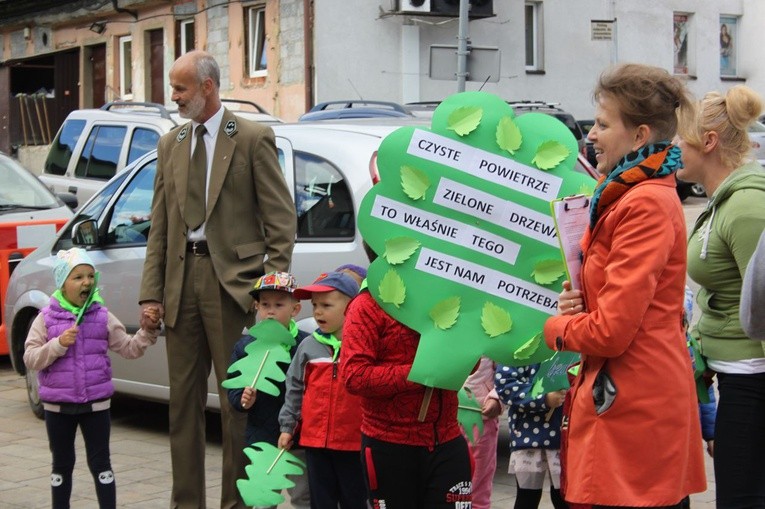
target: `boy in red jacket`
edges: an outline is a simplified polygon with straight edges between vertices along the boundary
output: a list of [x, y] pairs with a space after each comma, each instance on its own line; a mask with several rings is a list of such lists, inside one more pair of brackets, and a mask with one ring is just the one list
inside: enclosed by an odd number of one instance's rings
[[287, 372], [285, 402], [279, 414], [280, 433], [278, 444], [280, 448], [290, 449], [299, 424], [299, 444], [305, 448], [311, 507], [315, 509], [346, 509], [366, 509], [366, 494], [359, 455], [361, 438], [360, 433], [359, 398], [348, 393], [338, 376], [338, 364], [342, 341], [345, 312], [348, 304], [358, 293], [359, 285], [350, 275], [340, 272], [332, 272], [321, 276], [311, 285], [296, 289], [293, 294], [295, 298], [302, 300], [310, 298], [313, 305], [313, 314], [319, 329], [300, 343]]
[[407, 380], [420, 338], [418, 333], [392, 318], [380, 307], [368, 291], [363, 291], [349, 304], [344, 327], [344, 343], [341, 355], [341, 374], [348, 392], [361, 396], [362, 461], [372, 507], [392, 509], [450, 509], [471, 507], [471, 463], [468, 447], [457, 421], [458, 397], [455, 391], [434, 389], [425, 414], [419, 417], [427, 387]]

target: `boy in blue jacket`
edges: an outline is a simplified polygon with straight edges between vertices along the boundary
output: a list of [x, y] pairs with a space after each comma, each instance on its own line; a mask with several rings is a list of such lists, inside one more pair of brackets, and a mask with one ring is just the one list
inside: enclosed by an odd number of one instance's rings
[[[294, 356], [297, 346], [309, 333], [299, 330], [294, 318], [301, 311], [301, 304], [293, 294], [297, 286], [294, 275], [284, 272], [270, 272], [257, 279], [250, 294], [254, 297], [258, 320], [275, 319], [291, 332], [297, 343], [290, 349], [290, 357]], [[229, 389], [227, 394], [229, 401], [235, 410], [248, 413], [245, 438], [248, 445], [259, 442], [266, 442], [276, 446], [279, 436], [279, 427], [278, 416], [285, 399], [285, 382], [276, 383], [280, 393], [277, 397], [266, 393], [259, 393], [252, 387]], [[292, 507], [298, 509], [308, 509], [310, 504], [309, 488], [306, 475], [291, 478], [295, 483], [294, 487], [287, 490], [289, 494]], [[255, 339], [247, 333], [236, 343], [231, 359], [231, 364], [246, 356], [245, 347]], [[304, 449], [293, 449], [291, 453], [305, 462]], [[232, 378], [236, 373], [230, 373], [227, 378]], [[287, 366], [281, 367], [286, 374]]]

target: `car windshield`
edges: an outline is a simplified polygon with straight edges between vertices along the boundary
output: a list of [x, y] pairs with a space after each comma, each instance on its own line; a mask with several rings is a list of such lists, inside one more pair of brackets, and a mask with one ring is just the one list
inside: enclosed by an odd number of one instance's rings
[[0, 181], [2, 185], [0, 189], [0, 208], [5, 209], [25, 208], [34, 209], [47, 209], [59, 207], [60, 203], [52, 193], [33, 175], [12, 159], [5, 156], [0, 156]]

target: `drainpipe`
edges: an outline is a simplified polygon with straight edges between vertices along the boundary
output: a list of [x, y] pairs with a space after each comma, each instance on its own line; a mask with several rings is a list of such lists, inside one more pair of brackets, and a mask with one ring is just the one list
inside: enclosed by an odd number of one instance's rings
[[314, 104], [314, 88], [313, 84], [314, 78], [313, 53], [313, 25], [314, 19], [313, 4], [313, 0], [303, 0], [304, 24], [304, 71], [305, 93], [305, 112], [309, 111]]

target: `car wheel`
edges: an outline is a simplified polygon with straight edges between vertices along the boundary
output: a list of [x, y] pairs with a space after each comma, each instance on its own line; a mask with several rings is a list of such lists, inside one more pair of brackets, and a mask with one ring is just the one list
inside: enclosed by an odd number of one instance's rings
[[25, 377], [28, 400], [30, 406], [35, 416], [41, 419], [44, 417], [44, 412], [42, 403], [39, 397], [39, 387], [37, 377], [37, 371], [27, 368]]
[[[27, 367], [25, 371], [25, 378], [28, 401], [31, 409], [35, 416], [41, 419], [44, 417], [44, 409], [39, 394], [39, 385], [37, 375], [37, 371]], [[35, 317], [31, 317], [27, 325], [25, 337], [27, 336]]]
[[704, 197], [706, 196], [706, 192], [702, 184], [693, 184], [691, 187], [691, 194], [696, 197]]

